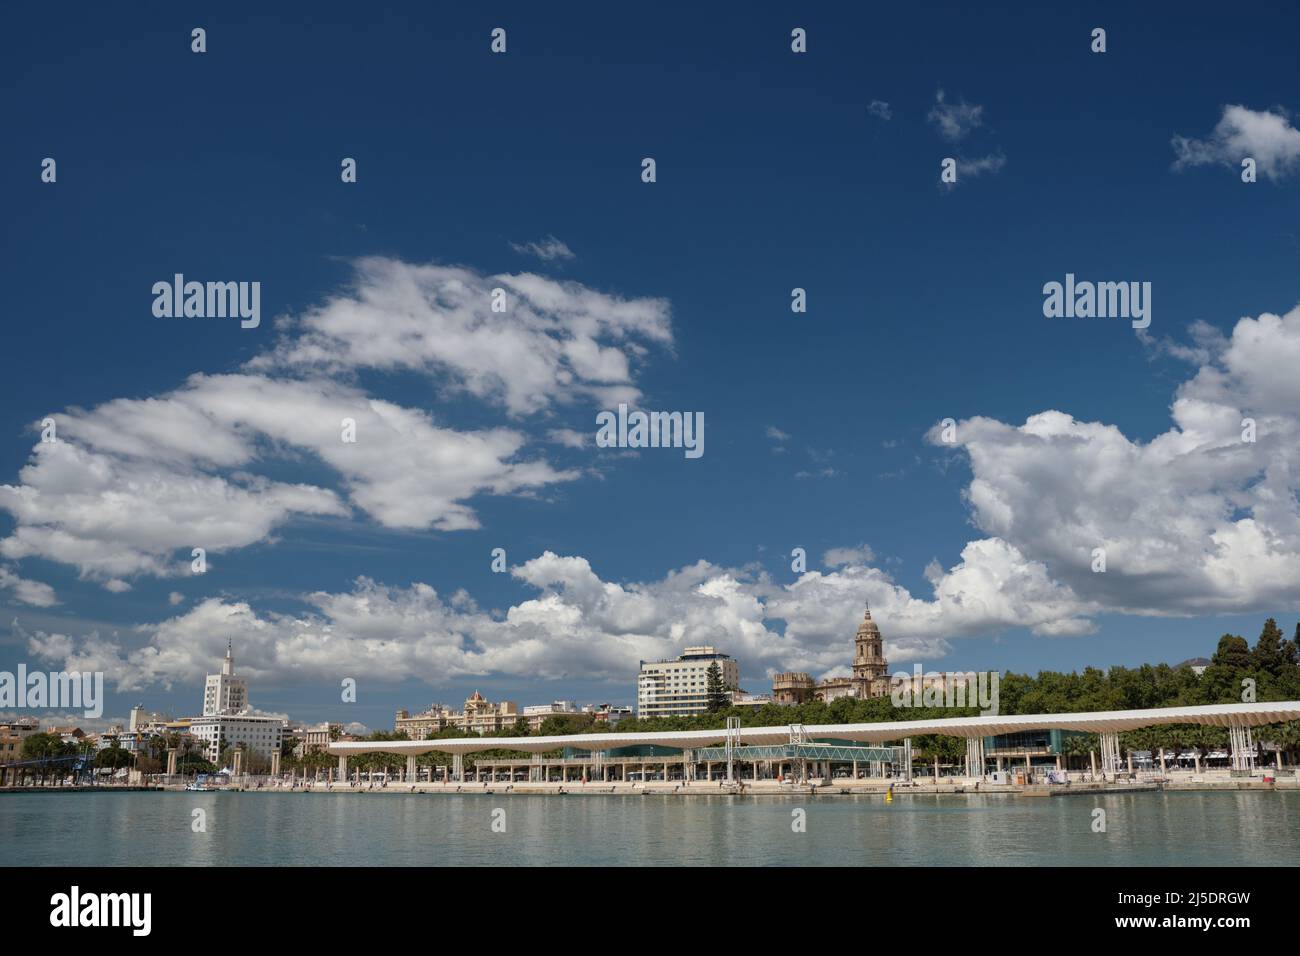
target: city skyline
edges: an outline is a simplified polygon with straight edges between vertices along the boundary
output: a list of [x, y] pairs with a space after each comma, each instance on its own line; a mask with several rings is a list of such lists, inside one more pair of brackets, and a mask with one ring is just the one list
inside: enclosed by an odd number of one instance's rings
[[[1224, 23], [1213, 56], [1168, 89], [1145, 79], [1204, 51], [1204, 29], [1171, 18], [1157, 31], [1127, 11], [1108, 11], [1109, 50], [1090, 51], [1091, 21], [1071, 11], [755, 12], [742, 24], [705, 10], [686, 29], [607, 13], [555, 23], [539, 10], [511, 10], [508, 53], [491, 53], [488, 23], [406, 10], [371, 34], [327, 4], [307, 30], [213, 10], [202, 57], [189, 52], [189, 12], [86, 11], [87, 28], [115, 41], [83, 52], [79, 70], [46, 72], [42, 51], [58, 48], [61, 26], [16, 10], [1, 68], [12, 89], [39, 83], [43, 97], [17, 103], [0, 185], [15, 225], [8, 243], [12, 315], [0, 375], [8, 385], [0, 432], [0, 667], [96, 669], [106, 674], [105, 721], [122, 721], [135, 701], [178, 712], [232, 639], [265, 712], [388, 727], [396, 709], [486, 691], [493, 699], [633, 702], [637, 662], [711, 644], [740, 662], [740, 685], [763, 693], [772, 673], [850, 674], [845, 646], [870, 600], [893, 669], [1038, 672], [1207, 658], [1225, 631], [1253, 640], [1270, 615], [1290, 634], [1300, 610], [1296, 363], [1300, 353], [1295, 225], [1300, 136], [1278, 96], [1294, 79], [1285, 36]], [[600, 417], [624, 406], [700, 422], [703, 454], [598, 441]], [[1048, 317], [1045, 288], [1133, 282], [1133, 318]], [[184, 283], [234, 283], [227, 318], [185, 317]], [[410, 120], [425, 91], [451, 91], [428, 122]], [[213, 115], [237, 115], [243, 139], [215, 134]], [[881, 37], [926, 36], [926, 57]], [[1241, 153], [1257, 157], [1258, 182], [1241, 181]], [[807, 53], [791, 51], [791, 28], [807, 29]], [[357, 703], [339, 701], [346, 678], [357, 680]], [[957, 158], [956, 184], [940, 179], [946, 157]], [[158, 116], [176, 124], [158, 147]]]
[[[677, 666], [698, 660], [726, 662], [720, 677], [733, 707], [756, 708], [768, 704], [788, 706], [814, 701], [829, 703], [842, 698], [867, 699], [901, 694], [906, 706], [917, 706], [925, 687], [970, 688], [970, 706], [986, 706], [988, 701], [973, 696], [975, 686], [991, 679], [996, 683], [998, 672], [938, 670], [914, 664], [912, 671], [888, 669], [888, 662], [881, 657], [883, 638], [867, 607], [853, 640], [851, 677], [835, 675], [816, 681], [804, 672], [776, 672], [771, 677], [771, 690], [739, 686], [739, 661], [711, 646], [686, 647], [677, 658], [642, 662], [630, 704], [608, 700], [580, 705], [570, 700], [552, 699], [543, 703], [522, 704], [498, 695], [495, 702], [481, 694], [478, 684], [466, 697], [464, 710], [458, 714], [438, 699], [413, 712], [404, 702], [395, 711], [394, 731], [407, 730], [413, 739], [423, 738], [426, 731], [461, 725], [471, 735], [489, 736], [523, 720], [534, 734], [542, 717], [560, 714], [589, 715], [613, 725], [625, 717], [700, 716], [708, 696], [703, 687], [690, 693], [696, 698], [692, 706], [654, 704], [655, 693], [646, 698], [645, 683], [648, 664]], [[349, 740], [385, 730], [387, 723], [337, 719], [338, 714], [315, 711], [308, 717], [254, 707], [249, 700], [247, 679], [236, 674], [232, 640], [228, 642], [219, 673], [205, 675], [202, 706], [193, 718], [182, 707], [176, 720], [185, 724], [229, 716], [249, 716], [255, 720], [274, 719], [282, 722], [286, 736], [294, 730], [338, 726]], [[135, 725], [138, 714], [175, 723], [171, 717], [137, 702], [126, 719], [52, 710], [38, 715], [0, 712], [0, 720], [34, 721], [38, 725], [117, 733]], [[1170, 665], [1202, 674], [1211, 659], [1197, 656]], [[347, 698], [356, 690], [345, 686], [342, 706], [356, 702]], [[470, 709], [479, 710], [482, 720], [475, 720]], [[1300, 640], [1299, 623], [1292, 643]], [[437, 726], [425, 726], [433, 716]], [[947, 701], [938, 706], [957, 706]]]

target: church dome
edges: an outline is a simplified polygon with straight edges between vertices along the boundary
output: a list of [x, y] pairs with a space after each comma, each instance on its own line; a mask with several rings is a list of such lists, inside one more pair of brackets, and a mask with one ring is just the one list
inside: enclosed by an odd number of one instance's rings
[[871, 638], [876, 639], [880, 638], [880, 632], [879, 628], [871, 617], [871, 613], [868, 607], [865, 611], [864, 618], [857, 631], [857, 637], [862, 638]]

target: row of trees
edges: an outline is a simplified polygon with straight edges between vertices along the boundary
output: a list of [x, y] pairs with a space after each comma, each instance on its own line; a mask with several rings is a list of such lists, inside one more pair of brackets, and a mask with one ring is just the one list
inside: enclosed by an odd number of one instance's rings
[[68, 765], [53, 763], [57, 759], [83, 755], [94, 756], [90, 766], [97, 770], [137, 769], [144, 773], [159, 773], [166, 769], [166, 755], [169, 748], [178, 748], [178, 770], [182, 773], [211, 772], [216, 769], [198, 753], [196, 742], [189, 736], [176, 733], [151, 737], [143, 740], [137, 752], [124, 749], [116, 741], [99, 750], [91, 739], [65, 742], [58, 734], [39, 732], [24, 738], [19, 760], [48, 762], [49, 766], [35, 765], [25, 772], [38, 775], [43, 779], [50, 773], [63, 774], [68, 772]]
[[89, 754], [94, 751], [93, 743], [86, 741], [65, 741], [57, 734], [41, 732], [30, 735], [24, 739], [19, 759], [25, 761], [44, 761], [33, 766], [18, 768], [17, 773], [20, 777], [38, 777], [43, 786], [48, 776], [54, 776], [57, 781], [72, 770], [70, 764], [61, 759]]
[[60, 778], [72, 772], [74, 765], [80, 762], [67, 759], [82, 756], [88, 758], [90, 767], [97, 770], [104, 769], [111, 770], [131, 766], [135, 757], [131, 752], [122, 749], [115, 743], [110, 747], [99, 750], [91, 739], [64, 741], [59, 734], [39, 732], [28, 736], [23, 741], [19, 760], [33, 763], [16, 771], [23, 778], [37, 777], [43, 785], [49, 777]]

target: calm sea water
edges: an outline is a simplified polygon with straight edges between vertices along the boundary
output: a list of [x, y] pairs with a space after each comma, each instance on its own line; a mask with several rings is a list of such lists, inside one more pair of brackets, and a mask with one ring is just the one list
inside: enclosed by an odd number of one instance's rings
[[[1300, 858], [1300, 793], [1152, 793], [1037, 799], [1008, 796], [905, 795], [886, 805], [879, 796], [743, 797], [592, 796], [195, 793], [0, 794], [0, 865], [530, 865], [1023, 865], [1027, 864], [1130, 865], [1294, 865]], [[191, 832], [192, 810], [205, 809], [207, 832]], [[1093, 809], [1105, 809], [1107, 833], [1092, 833]], [[492, 832], [493, 810], [504, 809], [506, 833]], [[792, 831], [795, 809], [806, 810], [806, 833]]]

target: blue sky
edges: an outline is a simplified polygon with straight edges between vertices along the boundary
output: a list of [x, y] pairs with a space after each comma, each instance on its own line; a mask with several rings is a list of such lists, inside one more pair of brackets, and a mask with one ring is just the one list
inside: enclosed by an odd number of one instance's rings
[[[1207, 653], [1225, 630], [1254, 637], [1269, 614], [1292, 630], [1300, 591], [1294, 364], [1300, 353], [1300, 245], [1293, 10], [1200, 20], [1171, 5], [1004, 12], [930, 6], [902, 12], [758, 5], [727, 9], [494, 6], [475, 11], [313, 5], [292, 16], [239, 3], [204, 12], [140, 3], [57, 16], [38, 8], [11, 10], [0, 48], [10, 145], [0, 157], [8, 305], [0, 363], [5, 398], [0, 426], [0, 667], [93, 665], [106, 671], [112, 716], [139, 700], [181, 714], [197, 707], [201, 676], [230, 636], [253, 675], [252, 703], [271, 711], [387, 726], [394, 708], [486, 696], [632, 703], [637, 659], [706, 639], [739, 656], [745, 689], [765, 690], [771, 669], [843, 667], [863, 600], [869, 599], [899, 665], [1027, 670], [1178, 660]], [[524, 349], [478, 350], [473, 333], [522, 321], [474, 307], [467, 323], [371, 362], [357, 358], [402, 326], [359, 304], [367, 291], [390, 305], [415, 288], [415, 325], [437, 318], [437, 286], [468, 281], [475, 291], [507, 284], [534, 317], [509, 343], [583, 343], [627, 374], [584, 376], [560, 359], [540, 371], [560, 375], [522, 396], [510, 391]], [[634, 455], [593, 447], [595, 413], [628, 392], [640, 408], [705, 413], [706, 455], [648, 448]], [[1124, 319], [1044, 319], [1041, 286], [1065, 276], [1153, 283], [1152, 326], [1140, 337]], [[153, 317], [151, 286], [179, 271], [194, 280], [261, 281], [263, 323]], [[330, 462], [317, 433], [341, 399], [401, 409], [412, 463], [359, 440], [360, 472]], [[230, 532], [204, 576], [190, 575], [188, 522]], [[44, 416], [60, 422], [63, 462], [30, 474]], [[509, 444], [464, 470], [461, 439], [491, 432]], [[274, 383], [323, 416], [309, 424], [267, 391]], [[1255, 446], [1229, 440], [1245, 413], [1262, 422]], [[929, 430], [947, 416], [959, 422], [956, 447], [943, 447]], [[1259, 182], [1240, 181], [1242, 150], [1259, 154]], [[547, 259], [526, 250], [551, 236], [571, 254]], [[304, 341], [330, 355], [328, 368], [296, 359]], [[176, 495], [189, 482], [220, 482], [214, 497]], [[940, 160], [958, 157], [958, 184], [939, 184]], [[285, 505], [289, 486], [312, 488], [312, 506]], [[338, 703], [344, 676], [358, 677], [359, 703]], [[500, 546], [517, 574], [493, 574], [490, 552]], [[1097, 545], [1111, 556], [1104, 579], [1087, 566]], [[1051, 410], [1071, 417], [1022, 431], [1028, 418]], [[340, 182], [341, 158], [357, 158], [358, 182]], [[791, 571], [791, 548], [807, 549], [808, 574]], [[792, 28], [807, 29], [808, 53], [790, 51]], [[790, 312], [792, 288], [807, 289], [808, 312]], [[57, 183], [40, 182], [42, 158], [57, 159]], [[507, 29], [507, 52], [490, 53], [492, 28]], [[207, 53], [190, 52], [193, 27], [207, 29]], [[1096, 26], [1108, 30], [1105, 54], [1088, 49]], [[657, 182], [641, 182], [642, 158], [657, 160]], [[859, 549], [841, 565], [822, 560], [830, 549]], [[562, 429], [587, 437], [581, 448], [553, 440]], [[179, 401], [201, 424], [167, 416]], [[229, 448], [219, 462], [194, 449]]]

